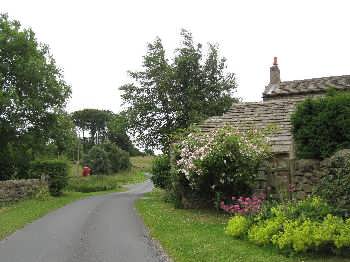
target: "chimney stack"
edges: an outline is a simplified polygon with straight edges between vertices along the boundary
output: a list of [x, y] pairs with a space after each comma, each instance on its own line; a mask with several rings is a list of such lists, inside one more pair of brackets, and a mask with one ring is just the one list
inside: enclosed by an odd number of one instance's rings
[[268, 85], [277, 85], [281, 82], [280, 77], [280, 72], [277, 61], [277, 57], [274, 57], [274, 61], [273, 64], [270, 68], [270, 84]]

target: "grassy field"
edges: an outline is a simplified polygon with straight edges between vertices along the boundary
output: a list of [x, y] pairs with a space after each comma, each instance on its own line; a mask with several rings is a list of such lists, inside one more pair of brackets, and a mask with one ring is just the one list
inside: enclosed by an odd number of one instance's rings
[[208, 211], [174, 209], [172, 205], [163, 201], [161, 191], [155, 191], [148, 194], [137, 202], [136, 206], [144, 221], [150, 230], [152, 237], [159, 240], [161, 244], [168, 254], [177, 262], [203, 261], [208, 262], [303, 262], [341, 262], [350, 261], [350, 259], [335, 257], [303, 257], [299, 256], [287, 257], [268, 247], [259, 247], [242, 240], [236, 240], [224, 234], [224, 229], [228, 219], [228, 216]]
[[[150, 170], [152, 159], [151, 157], [131, 157], [132, 165], [131, 170], [124, 171], [109, 177], [108, 179], [116, 183], [116, 187], [111, 190], [103, 191], [86, 193], [67, 191], [60, 197], [46, 197], [42, 199], [34, 199], [26, 200], [0, 207], [0, 239], [2, 239], [16, 230], [23, 227], [24, 225], [41, 217], [51, 211], [64, 206], [74, 201], [90, 196], [104, 194], [123, 190], [122, 185], [142, 182], [147, 179], [143, 173]], [[90, 179], [92, 183], [101, 183], [98, 178], [91, 177]], [[80, 177], [74, 177], [77, 179], [84, 178]], [[106, 190], [106, 187], [101, 189]]]
[[[124, 191], [122, 185], [129, 184], [139, 183], [144, 181], [148, 178], [144, 174], [145, 172], [149, 172], [151, 167], [152, 157], [132, 157], [131, 160], [131, 168], [112, 175], [101, 175], [84, 177], [71, 171], [69, 182], [67, 189], [69, 191], [81, 192], [85, 193], [112, 190]], [[76, 169], [75, 167], [70, 169]]]

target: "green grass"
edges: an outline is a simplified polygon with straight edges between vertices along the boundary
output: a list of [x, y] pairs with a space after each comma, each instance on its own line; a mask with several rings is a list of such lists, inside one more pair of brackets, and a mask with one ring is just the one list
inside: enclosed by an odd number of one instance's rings
[[[151, 168], [152, 157], [131, 157], [131, 165], [130, 169], [121, 171], [115, 174], [109, 175], [94, 175], [87, 177], [82, 177], [78, 171], [78, 174], [71, 171], [67, 191], [82, 192], [94, 192], [111, 190], [115, 190], [122, 191], [121, 185], [139, 183], [144, 182], [147, 178], [144, 174], [145, 172], [149, 172]], [[75, 169], [76, 171], [76, 166], [71, 168], [71, 170]]]
[[[29, 223], [43, 216], [49, 212], [66, 205], [72, 202], [89, 196], [105, 194], [111, 192], [122, 191], [122, 185], [142, 182], [147, 179], [142, 172], [148, 172], [152, 161], [152, 157], [135, 157], [131, 158], [132, 164], [132, 168], [114, 175], [104, 180], [110, 182], [110, 184], [116, 184], [116, 187], [112, 188], [106, 188], [104, 183], [98, 180], [100, 178], [92, 177], [88, 177], [89, 181], [85, 180], [77, 180], [80, 181], [84, 181], [89, 187], [89, 184], [95, 185], [102, 185], [100, 190], [106, 190], [108, 191], [103, 191], [87, 193], [75, 192], [68, 191], [64, 192], [63, 196], [57, 197], [44, 197], [41, 199], [34, 199], [24, 200], [16, 203], [4, 204], [0, 205], [0, 240]], [[74, 179], [85, 179], [85, 178], [72, 175]]]
[[67, 191], [84, 192], [82, 193], [95, 192], [101, 191], [116, 190], [122, 188], [116, 179], [116, 176], [104, 176], [100, 176], [78, 177], [70, 177], [68, 185], [66, 189]]
[[144, 198], [137, 201], [136, 206], [145, 223], [150, 230], [152, 237], [159, 240], [162, 246], [174, 261], [179, 262], [199, 261], [212, 262], [241, 262], [302, 262], [341, 262], [350, 261], [350, 259], [335, 257], [321, 257], [301, 256], [287, 257], [270, 247], [259, 247], [243, 240], [237, 240], [224, 234], [224, 229], [228, 219], [228, 216], [209, 211], [197, 210], [188, 210], [174, 209], [172, 204], [163, 202], [163, 192], [157, 190], [151, 193], [147, 194]]

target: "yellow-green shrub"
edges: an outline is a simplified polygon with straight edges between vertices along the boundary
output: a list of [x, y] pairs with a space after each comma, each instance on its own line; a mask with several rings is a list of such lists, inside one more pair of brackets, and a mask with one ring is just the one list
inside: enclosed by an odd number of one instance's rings
[[304, 252], [314, 247], [315, 246], [314, 235], [315, 229], [318, 225], [318, 222], [314, 222], [308, 219], [303, 222], [296, 220], [292, 220], [286, 221], [283, 225], [283, 231], [276, 235], [272, 239], [272, 243], [280, 249], [284, 250], [288, 250], [292, 249], [297, 252]]
[[337, 248], [342, 248], [346, 247], [349, 248], [350, 246], [350, 218], [348, 219], [347, 219], [341, 228], [338, 228], [339, 232], [338, 230], [339, 234], [334, 238], [334, 243]]
[[273, 236], [277, 234], [282, 229], [283, 217], [276, 217], [261, 222], [251, 227], [248, 232], [248, 239], [258, 245], [266, 245], [270, 243]]
[[244, 216], [236, 215], [230, 219], [226, 228], [225, 231], [226, 234], [237, 238], [243, 237], [247, 232], [250, 225], [250, 222], [248, 218]]

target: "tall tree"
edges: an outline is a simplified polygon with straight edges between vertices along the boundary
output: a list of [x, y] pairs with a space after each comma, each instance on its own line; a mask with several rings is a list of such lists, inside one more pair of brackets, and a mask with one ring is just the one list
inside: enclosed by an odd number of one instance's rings
[[125, 112], [120, 112], [122, 113], [116, 114], [109, 120], [107, 124], [108, 130], [107, 132], [109, 141], [115, 144], [122, 149], [130, 153], [131, 156], [133, 156], [141, 154], [141, 153], [133, 144], [127, 132], [128, 130], [128, 123], [127, 116]]
[[170, 142], [170, 135], [178, 129], [185, 128], [210, 116], [221, 114], [229, 108], [233, 102], [238, 101], [233, 96], [236, 86], [234, 74], [226, 72], [227, 67], [225, 58], [220, 57], [218, 45], [209, 44], [207, 55], [203, 56], [202, 45], [194, 42], [191, 32], [182, 29], [181, 35], [183, 39], [181, 46], [176, 50], [174, 59], [171, 63], [167, 58], [160, 38], [149, 44], [147, 52], [143, 59], [143, 71], [128, 72], [134, 82], [119, 87], [123, 91], [122, 98], [124, 103], [127, 107], [127, 113], [130, 130], [141, 146], [145, 148], [158, 148], [166, 150]]
[[24, 147], [29, 151], [33, 152], [38, 145], [42, 145], [49, 136], [50, 129], [55, 122], [56, 114], [63, 111], [66, 102], [70, 95], [71, 90], [64, 80], [61, 71], [56, 65], [55, 61], [51, 55], [47, 46], [38, 42], [32, 29], [23, 29], [18, 21], [10, 20], [7, 15], [1, 13], [0, 18], [0, 155], [5, 157], [0, 157], [0, 166], [5, 168], [0, 168], [0, 179], [3, 179], [16, 172], [16, 159], [23, 150], [17, 150]]
[[79, 110], [72, 113], [72, 117], [75, 124], [83, 133], [83, 141], [85, 141], [85, 134], [88, 133], [89, 137], [88, 142], [92, 144], [98, 144], [104, 141], [107, 137], [107, 122], [112, 118], [113, 114], [112, 112], [107, 110], [89, 109], [82, 109], [84, 110]]

